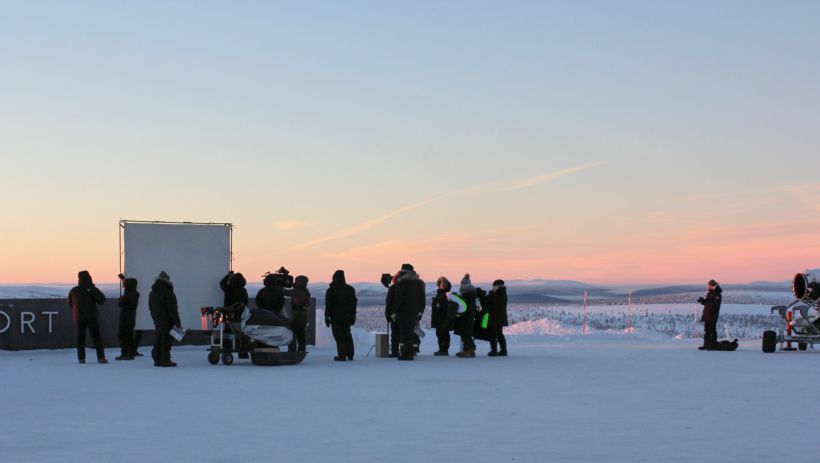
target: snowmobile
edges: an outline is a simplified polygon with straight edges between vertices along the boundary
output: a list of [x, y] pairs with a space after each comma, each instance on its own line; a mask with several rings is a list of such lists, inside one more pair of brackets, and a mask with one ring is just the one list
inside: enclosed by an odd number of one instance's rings
[[[770, 330], [763, 332], [762, 348], [763, 352], [770, 353], [775, 352], [779, 344], [781, 351], [804, 351], [815, 344], [820, 344], [820, 269], [804, 271], [795, 275], [793, 282], [793, 292], [796, 299], [791, 304], [771, 307], [771, 313], [780, 315], [781, 325], [776, 331]], [[792, 347], [792, 343], [798, 344], [796, 349]]]
[[306, 352], [281, 351], [281, 347], [290, 344], [293, 339], [293, 332], [287, 319], [277, 313], [261, 309], [252, 310], [240, 303], [227, 307], [205, 307], [201, 308], [203, 330], [210, 332], [211, 338], [208, 357], [209, 364], [216, 365], [221, 360], [224, 365], [231, 365], [234, 360], [233, 353], [249, 354], [252, 364], [267, 366], [299, 364], [305, 358]]

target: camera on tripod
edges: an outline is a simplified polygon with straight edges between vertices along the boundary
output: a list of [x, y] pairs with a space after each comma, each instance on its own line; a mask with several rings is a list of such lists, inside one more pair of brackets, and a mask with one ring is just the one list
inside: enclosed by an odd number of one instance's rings
[[268, 272], [262, 276], [265, 282], [265, 283], [272, 282], [277, 286], [288, 289], [293, 287], [294, 277], [290, 273], [285, 267], [282, 267], [274, 273]]

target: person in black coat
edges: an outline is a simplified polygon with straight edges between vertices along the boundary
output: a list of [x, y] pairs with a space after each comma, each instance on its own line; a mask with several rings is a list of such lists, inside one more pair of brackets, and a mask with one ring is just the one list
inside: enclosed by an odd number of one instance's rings
[[290, 351], [306, 352], [306, 347], [307, 310], [310, 305], [311, 299], [311, 294], [307, 287], [309, 280], [307, 276], [301, 275], [295, 278], [294, 284], [291, 293], [291, 307], [290, 322], [294, 337], [290, 347]]
[[155, 367], [175, 367], [176, 363], [171, 361], [172, 336], [169, 334], [172, 328], [182, 326], [178, 310], [178, 304], [173, 285], [169, 276], [165, 271], [161, 271], [153, 285], [149, 297], [149, 308], [155, 327], [155, 341], [152, 355]]
[[104, 304], [106, 300], [105, 296], [93, 283], [92, 277], [88, 271], [83, 270], [78, 273], [78, 285], [71, 289], [68, 296], [68, 303], [72, 308], [72, 315], [77, 327], [76, 339], [77, 352], [79, 363], [85, 363], [86, 330], [90, 332], [97, 353], [98, 363], [107, 363], [100, 333], [98, 317], [98, 305]]
[[138, 282], [135, 278], [126, 278], [121, 273], [119, 276], [123, 283], [124, 290], [118, 301], [118, 305], [120, 309], [118, 324], [118, 339], [121, 350], [121, 355], [115, 358], [115, 360], [133, 360], [137, 355], [137, 347], [134, 328], [135, 328], [136, 316], [140, 295], [137, 290]]
[[284, 291], [275, 275], [270, 273], [264, 276], [263, 287], [256, 293], [255, 302], [257, 308], [280, 313], [284, 307], [285, 301]]
[[247, 282], [242, 274], [229, 271], [220, 282], [220, 287], [224, 294], [224, 307], [228, 307], [233, 305], [238, 302], [243, 304], [243, 306], [248, 306], [249, 300], [247, 290], [245, 287]]
[[699, 347], [700, 350], [712, 350], [715, 346], [717, 342], [717, 325], [722, 299], [722, 289], [718, 283], [714, 280], [710, 280], [707, 287], [708, 291], [705, 297], [698, 298], [698, 302], [704, 306], [701, 320], [704, 324], [704, 341], [703, 346]]
[[[508, 302], [506, 289], [504, 281], [499, 279], [493, 282], [493, 286], [490, 292], [480, 298], [482, 307], [489, 312], [488, 327], [487, 326], [491, 351], [487, 354], [492, 357], [497, 356], [508, 356], [506, 339], [503, 333], [503, 327], [508, 326], [508, 321], [507, 306]], [[498, 349], [500, 344], [500, 352]]]
[[392, 275], [386, 273], [381, 276], [381, 282], [387, 289], [387, 293], [385, 303], [385, 317], [389, 326], [390, 338], [390, 358], [398, 358], [399, 352], [400, 337], [398, 324], [394, 320], [392, 316], [392, 308], [398, 274]]
[[391, 315], [399, 326], [400, 342], [400, 354], [398, 359], [404, 361], [413, 360], [417, 351], [415, 347], [418, 338], [415, 332], [415, 327], [421, 319], [426, 305], [425, 284], [414, 270], [413, 266], [409, 264], [403, 264], [397, 280], [395, 294], [392, 302], [393, 308]]
[[466, 311], [457, 319], [454, 333], [460, 336], [463, 347], [463, 351], [455, 355], [460, 358], [474, 358], [476, 346], [473, 338], [477, 308], [477, 293], [476, 288], [472, 285], [470, 275], [466, 274], [461, 282], [459, 290], [459, 295], [465, 302], [467, 306]]
[[325, 295], [325, 320], [326, 326], [331, 327], [333, 336], [337, 345], [337, 356], [333, 359], [337, 361], [354, 360], [354, 344], [351, 332], [351, 326], [355, 324], [357, 304], [357, 299], [355, 289], [346, 283], [344, 270], [337, 270], [334, 274]]
[[[237, 321], [241, 320], [243, 312], [249, 304], [249, 299], [246, 287], [246, 280], [242, 274], [229, 271], [220, 282], [220, 287], [224, 294], [224, 307], [232, 307], [234, 316]], [[245, 359], [249, 358], [249, 354], [244, 351], [245, 347], [244, 344], [245, 338], [240, 336], [236, 339], [237, 347], [240, 351], [238, 355], [239, 359]], [[231, 327], [227, 326], [225, 332], [233, 332]]]
[[437, 291], [432, 301], [431, 318], [431, 327], [435, 329], [439, 348], [434, 354], [436, 356], [448, 356], [450, 344], [450, 327], [448, 321], [448, 310], [450, 302], [447, 294], [452, 290], [452, 285], [446, 277], [442, 276], [437, 281]]

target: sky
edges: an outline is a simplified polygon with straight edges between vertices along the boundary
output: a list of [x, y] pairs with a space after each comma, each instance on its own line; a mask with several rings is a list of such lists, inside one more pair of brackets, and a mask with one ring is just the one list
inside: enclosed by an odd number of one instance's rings
[[804, 1], [623, 1], [215, 2], [0, 1], [0, 191], [4, 223], [0, 229], [0, 283], [72, 282], [80, 269], [89, 269], [99, 282], [115, 281], [119, 263], [118, 220], [233, 222], [234, 268], [252, 280], [283, 265], [316, 281], [328, 281], [335, 269], [345, 269], [351, 281], [373, 281], [409, 261], [426, 280], [471, 273], [475, 279], [570, 279], [602, 284], [781, 281], [820, 262], [820, 2]]

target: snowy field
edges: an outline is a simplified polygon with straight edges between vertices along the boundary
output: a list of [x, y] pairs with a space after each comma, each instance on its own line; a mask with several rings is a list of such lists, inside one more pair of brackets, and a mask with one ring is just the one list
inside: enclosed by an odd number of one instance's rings
[[[742, 462], [804, 460], [810, 449], [798, 443], [805, 433], [811, 434], [814, 391], [820, 382], [820, 352], [762, 354], [758, 340], [742, 342], [738, 352], [700, 352], [697, 341], [650, 334], [594, 333], [585, 337], [572, 331], [510, 336], [510, 358], [487, 358], [487, 344], [479, 342], [479, 359], [434, 358], [435, 336], [424, 337], [421, 357], [413, 363], [365, 356], [373, 335], [357, 330], [357, 358], [354, 362], [334, 363], [327, 331], [319, 331], [319, 344], [302, 364], [288, 367], [255, 367], [242, 360], [231, 366], [209, 366], [203, 347], [174, 348], [174, 357], [181, 365], [174, 369], [154, 368], [146, 358], [131, 362], [77, 365], [74, 350], [13, 352], [0, 351], [4, 419], [0, 420], [0, 456], [7, 462], [66, 462], [81, 461], [310, 462], [429, 461], [480, 462], [603, 461], [612, 462], [705, 461]], [[542, 321], [558, 329], [568, 329], [555, 322]], [[787, 381], [800, 371], [800, 381]], [[107, 355], [112, 360], [117, 351], [109, 349]], [[512, 332], [526, 332], [519, 324]]]

